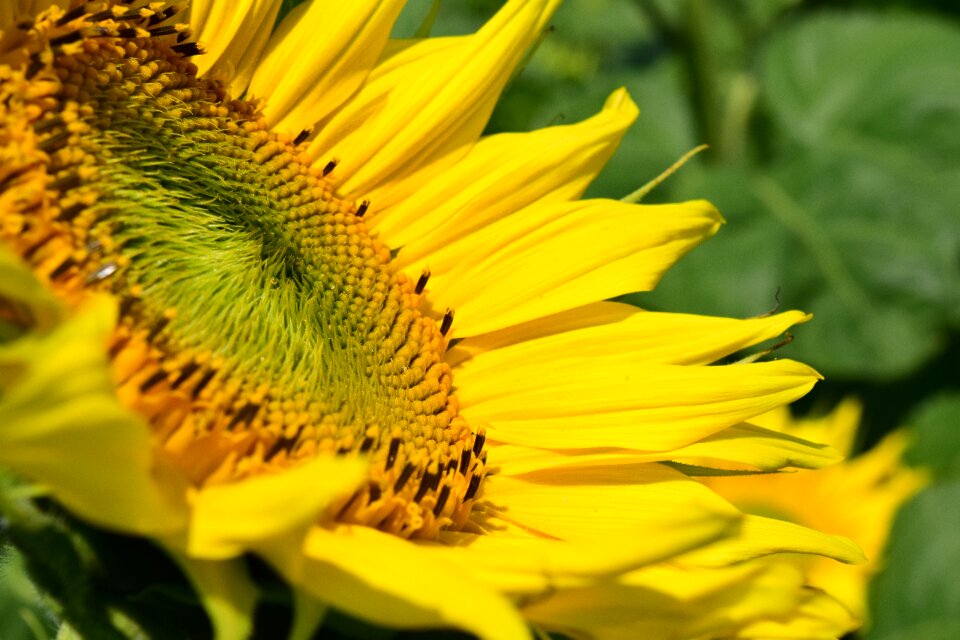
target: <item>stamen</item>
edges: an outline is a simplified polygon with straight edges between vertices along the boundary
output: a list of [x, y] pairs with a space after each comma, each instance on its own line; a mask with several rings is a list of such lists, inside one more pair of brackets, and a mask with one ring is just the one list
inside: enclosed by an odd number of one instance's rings
[[174, 16], [179, 10], [179, 8], [175, 6], [170, 6], [163, 11], [149, 18], [148, 26], [155, 26]]
[[424, 269], [419, 278], [415, 286], [415, 293], [418, 295], [422, 294], [429, 280], [431, 273], [429, 269]]
[[447, 309], [442, 320], [440, 328], [440, 334], [445, 337], [451, 328], [454, 317], [454, 311], [451, 309]]
[[358, 218], [362, 218], [367, 211], [370, 205], [370, 200], [363, 200], [360, 205], [359, 205], [355, 214]]
[[385, 467], [387, 470], [391, 469], [396, 459], [400, 444], [401, 443], [399, 438], [393, 438], [390, 443]]
[[148, 30], [151, 36], [156, 37], [175, 34], [181, 31], [178, 25], [168, 25], [149, 29]]
[[58, 26], [63, 26], [72, 21], [78, 18], [86, 13], [86, 8], [84, 5], [80, 5], [71, 10], [70, 10], [54, 23]]
[[181, 44], [175, 44], [170, 48], [185, 58], [203, 54], [205, 52], [203, 48], [199, 43], [193, 42], [186, 42]]
[[475, 475], [471, 477], [468, 488], [464, 495], [464, 500], [471, 500], [475, 497], [480, 485], [481, 480], [481, 476]]
[[399, 493], [404, 487], [413, 473], [415, 469], [414, 465], [410, 463], [406, 463], [402, 471], [393, 486], [394, 493]]
[[304, 142], [309, 136], [312, 133], [313, 129], [311, 126], [302, 130], [295, 138], [293, 142], [294, 145], [297, 146]]
[[83, 39], [83, 35], [79, 30], [75, 30], [64, 35], [50, 40], [50, 45], [54, 47], [60, 46], [77, 42]]
[[166, 373], [162, 370], [156, 372], [140, 385], [140, 389], [141, 393], [146, 393], [153, 387], [160, 382], [166, 379]]
[[435, 516], [439, 516], [443, 510], [450, 495], [450, 487], [446, 485], [441, 488], [439, 496], [438, 496], [436, 505], [434, 507], [433, 512]]
[[480, 456], [484, 446], [486, 437], [485, 429], [482, 426], [478, 431], [475, 437], [474, 442], [472, 449], [474, 455]]
[[180, 374], [174, 381], [171, 386], [175, 389], [179, 387], [196, 372], [200, 368], [199, 364], [193, 361], [190, 361], [182, 368]]

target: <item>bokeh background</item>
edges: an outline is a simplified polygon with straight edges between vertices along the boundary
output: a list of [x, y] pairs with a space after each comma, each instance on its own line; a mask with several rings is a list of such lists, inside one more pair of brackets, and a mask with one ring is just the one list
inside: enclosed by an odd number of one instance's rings
[[[511, 82], [491, 121], [489, 132], [525, 130], [579, 120], [599, 110], [610, 91], [625, 85], [641, 108], [641, 116], [587, 196], [622, 198], [664, 171], [682, 155], [702, 143], [711, 145], [643, 199], [649, 203], [708, 197], [728, 220], [721, 232], [672, 269], [655, 292], [628, 297], [629, 301], [650, 309], [746, 317], [777, 308], [810, 310], [816, 319], [793, 330], [795, 340], [776, 354], [810, 363], [827, 377], [796, 409], [799, 414], [826, 412], [847, 395], [862, 399], [865, 409], [858, 447], [862, 452], [899, 425], [911, 428], [913, 439], [907, 462], [930, 469], [932, 484], [902, 509], [888, 546], [886, 567], [871, 588], [872, 627], [856, 635], [867, 640], [960, 639], [960, 156], [960, 2], [939, 0], [566, 0], [535, 55]], [[461, 34], [474, 30], [501, 5], [500, 0], [411, 0], [394, 33], [408, 37], [432, 21], [433, 35]], [[47, 638], [43, 616], [29, 607], [33, 594], [12, 557], [0, 570], [0, 640]]]

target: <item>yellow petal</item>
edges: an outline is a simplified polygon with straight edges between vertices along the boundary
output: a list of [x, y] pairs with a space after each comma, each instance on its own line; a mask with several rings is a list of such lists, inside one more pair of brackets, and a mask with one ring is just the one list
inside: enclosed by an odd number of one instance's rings
[[343, 458], [319, 457], [296, 467], [273, 474], [256, 476], [234, 483], [209, 486], [196, 492], [186, 551], [192, 556], [211, 559], [229, 558], [267, 544], [271, 539], [308, 526], [316, 519], [331, 500], [353, 491], [365, 478], [367, 467], [363, 461]]
[[223, 561], [198, 560], [185, 555], [174, 549], [168, 548], [168, 553], [184, 571], [197, 592], [213, 626], [215, 640], [230, 640], [248, 637], [252, 629], [253, 617], [258, 595], [258, 591], [247, 572], [244, 562], [239, 559]]
[[843, 459], [841, 454], [831, 447], [762, 428], [748, 423], [741, 423], [669, 453], [669, 460], [686, 464], [716, 469], [751, 471], [772, 471], [785, 468], [806, 469], [819, 469], [836, 463]]
[[658, 464], [592, 465], [587, 464], [544, 469], [513, 476], [507, 474], [509, 467], [503, 467], [504, 473], [489, 476], [485, 479], [481, 496], [485, 512], [496, 518], [515, 525], [535, 535], [567, 541], [622, 546], [621, 553], [634, 553], [633, 548], [641, 551], [648, 541], [643, 533], [669, 524], [679, 510], [728, 521], [738, 517], [738, 511], [704, 486], [676, 471]]
[[855, 398], [846, 398], [830, 413], [821, 417], [805, 418], [798, 419], [793, 417], [788, 409], [777, 410], [757, 417], [754, 423], [766, 428], [784, 432], [802, 438], [829, 444], [846, 456], [851, 453], [862, 413], [862, 406]]
[[551, 127], [528, 133], [506, 133], [483, 138], [456, 164], [441, 171], [429, 164], [405, 181], [396, 182], [368, 194], [377, 207], [377, 215], [372, 218], [372, 227], [392, 246], [403, 247], [404, 262], [410, 264], [439, 247], [533, 203], [573, 200], [579, 197], [614, 152], [627, 129], [637, 116], [637, 107], [623, 88], [612, 94], [599, 114], [577, 124]]
[[455, 627], [489, 640], [529, 639], [530, 635], [524, 622], [515, 608], [499, 593], [480, 584], [452, 563], [410, 542], [367, 527], [342, 525], [333, 530], [313, 528], [308, 535], [303, 550], [307, 558], [293, 580], [321, 600], [336, 608], [383, 626], [402, 628]]
[[312, 0], [293, 9], [273, 34], [249, 84], [248, 95], [268, 99], [263, 112], [274, 130], [297, 132], [313, 125], [330, 114], [358, 89], [372, 69], [386, 42], [393, 24], [404, 4], [404, 0], [357, 0], [350, 2], [327, 0]]
[[337, 191], [344, 197], [359, 199], [389, 180], [394, 181], [456, 150], [464, 152], [478, 139], [513, 68], [538, 36], [543, 24], [558, 4], [557, 0], [511, 0], [475, 35], [449, 39], [440, 47], [435, 43], [405, 47], [377, 68], [357, 94], [322, 126], [309, 148], [323, 165], [329, 157], [339, 157], [342, 162], [336, 173], [344, 178]]
[[404, 268], [415, 280], [425, 266], [431, 270], [430, 299], [437, 309], [452, 308], [456, 310], [455, 333], [461, 337], [484, 333], [626, 293], [651, 289], [676, 260], [718, 229], [721, 219], [714, 207], [703, 200], [676, 205], [635, 205], [609, 200], [587, 200], [575, 202], [534, 205], [492, 224], [442, 248], [417, 263]]
[[[67, 310], [32, 273], [26, 266], [4, 247], [0, 246], [0, 299], [6, 311], [12, 312], [12, 316], [0, 318], [0, 323], [10, 322], [18, 332], [32, 331], [40, 333], [47, 333], [63, 322], [67, 317]], [[0, 341], [4, 337], [0, 333]]]
[[536, 595], [561, 585], [569, 586], [587, 583], [589, 578], [620, 573], [669, 558], [712, 541], [736, 533], [739, 516], [736, 512], [707, 509], [677, 509], [651, 520], [635, 522], [630, 528], [633, 539], [643, 544], [620, 544], [610, 540], [577, 541], [557, 540], [534, 536], [515, 526], [500, 526], [500, 520], [485, 533], [442, 532], [440, 539], [441, 545], [434, 548], [436, 554], [462, 564], [464, 571], [497, 589], [516, 595]]
[[554, 450], [514, 445], [500, 445], [490, 450], [490, 463], [503, 469], [502, 473], [514, 475], [532, 470], [593, 463], [610, 465], [668, 461], [709, 468], [752, 472], [777, 470], [785, 468], [817, 469], [838, 462], [841, 458], [837, 452], [828, 446], [806, 441], [763, 429], [747, 423], [741, 423], [686, 446], [662, 452], [646, 452], [617, 449]]
[[806, 589], [799, 604], [786, 615], [773, 617], [766, 620], [759, 620], [738, 631], [736, 638], [764, 640], [834, 640], [842, 637], [860, 627], [862, 622], [840, 603], [829, 595], [816, 589]]
[[468, 337], [459, 341], [446, 352], [445, 360], [454, 366], [469, 359], [478, 353], [494, 350], [529, 341], [570, 331], [624, 321], [640, 311], [638, 307], [629, 304], [607, 301], [600, 301], [491, 332]]
[[853, 564], [865, 562], [866, 558], [857, 544], [845, 537], [830, 535], [795, 524], [780, 520], [745, 514], [739, 536], [728, 538], [702, 549], [693, 552], [684, 557], [683, 562], [695, 566], [715, 567], [727, 565], [777, 553], [791, 553], [814, 554]]
[[801, 593], [802, 577], [794, 568], [786, 565], [754, 565], [712, 570], [692, 570], [667, 566], [657, 566], [638, 570], [620, 578], [577, 589], [559, 589], [549, 597], [537, 600], [524, 607], [524, 615], [545, 628], [580, 638], [683, 640], [733, 636], [738, 628], [755, 620], [787, 613], [796, 605]]
[[[617, 303], [606, 303], [602, 308], [608, 315], [592, 314], [598, 323], [553, 333], [550, 326], [553, 316], [529, 323], [518, 330], [523, 339], [516, 339], [512, 329], [464, 339], [456, 348], [476, 352], [483, 351], [484, 366], [497, 369], [512, 367], [525, 362], [575, 358], [613, 357], [625, 354], [635, 362], [696, 365], [713, 363], [737, 351], [778, 336], [794, 325], [809, 320], [810, 316], [796, 310], [762, 318], [738, 319], [670, 313], [647, 312], [627, 305], [622, 311]], [[536, 337], [530, 325], [539, 324], [545, 335]], [[565, 319], [561, 318], [558, 323], [566, 325]], [[509, 338], [514, 344], [503, 344]], [[612, 314], [622, 314], [616, 320]], [[495, 352], [491, 346], [499, 347]]]
[[[148, 534], [170, 533], [184, 528], [186, 516], [185, 483], [172, 469], [153, 459], [151, 439], [145, 422], [117, 401], [106, 358], [106, 341], [116, 319], [116, 306], [112, 298], [96, 297], [71, 318], [43, 333], [36, 330], [0, 347], [0, 464], [48, 489], [63, 505], [84, 519], [107, 528], [129, 533]], [[64, 315], [50, 312], [50, 301], [12, 300], [41, 314]], [[24, 282], [21, 276], [4, 282], [2, 297], [12, 289], [12, 281]], [[2, 252], [5, 276], [10, 274], [9, 253]]]
[[[262, 52], [283, 0], [240, 0], [228, 3], [211, 0], [193, 0], [190, 7], [190, 22], [195, 38], [205, 47], [205, 53], [195, 59], [199, 74], [221, 71], [231, 77], [241, 66], [249, 66]], [[238, 96], [245, 87], [248, 76], [241, 82], [234, 81], [231, 85], [231, 91]]]
[[504, 443], [550, 448], [618, 447], [646, 451], [667, 451], [684, 446], [803, 396], [820, 376], [803, 364], [787, 360], [708, 367], [632, 363], [628, 355], [606, 358], [558, 360], [544, 367], [543, 362], [518, 363], [515, 368], [505, 370], [485, 368], [482, 354], [458, 367], [456, 380], [463, 414], [472, 424], [486, 423], [489, 439]]

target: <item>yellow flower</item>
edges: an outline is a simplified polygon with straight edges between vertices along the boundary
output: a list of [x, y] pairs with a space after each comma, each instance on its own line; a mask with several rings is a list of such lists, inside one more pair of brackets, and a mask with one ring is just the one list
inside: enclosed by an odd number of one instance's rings
[[[907, 432], [899, 431], [891, 434], [866, 453], [825, 469], [764, 477], [727, 477], [710, 479], [705, 483], [744, 511], [783, 519], [823, 531], [848, 537], [859, 543], [869, 561], [857, 566], [846, 566], [809, 556], [804, 558], [778, 557], [775, 562], [799, 564], [810, 591], [803, 607], [777, 620], [764, 621], [742, 630], [741, 637], [779, 638], [834, 638], [859, 627], [868, 617], [866, 594], [869, 581], [882, 565], [882, 553], [896, 512], [903, 503], [921, 488], [925, 481], [923, 473], [899, 465], [907, 443]], [[823, 418], [795, 420], [785, 408], [757, 417], [753, 422], [789, 435], [827, 443], [845, 455], [851, 455], [861, 412], [859, 403], [848, 399]]]
[[[798, 311], [744, 320], [655, 313], [604, 300], [653, 287], [670, 264], [719, 228], [720, 215], [705, 201], [659, 206], [579, 199], [638, 113], [625, 90], [615, 91], [597, 115], [580, 123], [519, 134], [480, 137], [499, 93], [556, 8], [554, 0], [510, 0], [479, 32], [466, 36], [394, 42], [388, 35], [402, 1], [304, 2], [272, 30], [280, 1], [193, 2], [189, 10], [134, 0], [51, 4], [18, 0], [0, 12], [0, 242], [0, 336], [0, 464], [37, 484], [75, 514], [104, 528], [154, 538], [176, 558], [202, 594], [220, 638], [245, 635], [255, 594], [238, 557], [256, 552], [296, 588], [298, 638], [310, 633], [326, 605], [395, 628], [457, 627], [487, 638], [528, 637], [528, 623], [578, 634], [602, 625], [593, 603], [618, 611], [621, 630], [664, 629], [676, 636], [734, 629], [791, 605], [771, 584], [794, 580], [788, 571], [734, 567], [742, 560], [787, 550], [858, 562], [861, 552], [847, 539], [740, 512], [691, 477], [701, 466], [756, 471], [821, 466], [837, 458], [831, 449], [754, 426], [750, 419], [804, 395], [819, 377], [810, 367], [787, 360], [711, 365], [808, 319]], [[735, 547], [698, 552], [723, 568], [709, 584], [694, 584], [676, 568], [654, 564], [723, 538]]]

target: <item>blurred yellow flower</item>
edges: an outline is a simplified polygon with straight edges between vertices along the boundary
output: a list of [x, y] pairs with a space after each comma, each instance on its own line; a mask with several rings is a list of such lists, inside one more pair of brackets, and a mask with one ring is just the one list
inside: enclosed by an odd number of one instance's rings
[[[8, 249], [0, 254], [0, 464], [32, 481], [80, 517], [107, 529], [155, 538], [177, 559], [203, 596], [220, 638], [244, 637], [256, 595], [239, 556], [256, 552], [297, 588], [295, 636], [310, 633], [327, 605], [388, 627], [458, 627], [484, 638], [528, 638], [528, 623], [578, 634], [610, 624], [676, 635], [728, 633], [793, 605], [774, 584], [799, 584], [789, 569], [738, 566], [741, 561], [778, 552], [812, 553], [855, 563], [862, 555], [851, 541], [762, 516], [744, 515], [686, 473], [704, 466], [752, 471], [824, 466], [838, 456], [826, 447], [758, 427], [750, 419], [804, 395], [819, 378], [813, 369], [789, 360], [708, 366], [808, 319], [798, 311], [744, 320], [648, 312], [604, 299], [652, 288], [673, 262], [717, 229], [722, 219], [706, 201], [657, 206], [579, 199], [638, 113], [625, 90], [615, 91], [593, 119], [527, 133], [480, 137], [499, 93], [556, 8], [553, 0], [510, 0], [482, 29], [469, 36], [400, 41], [388, 39], [401, 0], [299, 4], [273, 31], [280, 0], [229, 2], [194, 0], [187, 15], [171, 5], [133, 0], [61, 3], [18, 1], [0, 11], [0, 240]], [[703, 548], [699, 562], [719, 567], [708, 584], [656, 563], [723, 538], [732, 546]]]
[[[869, 562], [854, 566], [847, 566], [818, 557], [777, 557], [777, 562], [795, 562], [803, 571], [810, 593], [802, 608], [782, 619], [763, 622], [743, 630], [741, 637], [776, 638], [835, 638], [860, 626], [868, 619], [867, 588], [870, 578], [883, 566], [882, 553], [898, 508], [924, 485], [925, 473], [901, 466], [901, 457], [907, 445], [907, 432], [898, 431], [889, 435], [866, 453], [824, 469], [766, 476], [721, 477], [708, 479], [705, 483], [745, 512], [778, 518], [855, 540], [862, 548]], [[755, 423], [782, 433], [829, 444], [846, 456], [851, 455], [861, 413], [859, 402], [847, 399], [831, 413], [819, 419], [792, 419], [786, 407], [753, 419]]]

